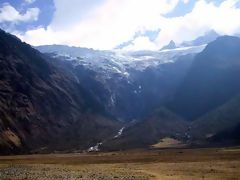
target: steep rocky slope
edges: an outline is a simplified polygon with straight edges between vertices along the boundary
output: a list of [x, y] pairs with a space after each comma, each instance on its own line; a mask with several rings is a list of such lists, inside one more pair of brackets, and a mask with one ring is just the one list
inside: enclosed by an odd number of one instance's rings
[[222, 105], [235, 96], [240, 92], [240, 85], [239, 81], [240, 71], [240, 39], [236, 37], [224, 36], [214, 41], [207, 46], [204, 51], [198, 54], [195, 59], [193, 64], [188, 73], [184, 81], [180, 86], [176, 93], [175, 97], [169, 106], [174, 112], [179, 114], [189, 120], [193, 120], [197, 118]]
[[[23, 43], [15, 37], [2, 31], [0, 31], [0, 117], [0, 151], [5, 153], [29, 151], [35, 149], [55, 149], [53, 150], [75, 148], [84, 149], [115, 132], [119, 128], [117, 122], [110, 119], [100, 101], [96, 97], [91, 95], [91, 90], [87, 91], [70, 73], [63, 70], [54, 65], [52, 61], [31, 47], [30, 45]], [[74, 130], [72, 129], [78, 129], [79, 131]]]

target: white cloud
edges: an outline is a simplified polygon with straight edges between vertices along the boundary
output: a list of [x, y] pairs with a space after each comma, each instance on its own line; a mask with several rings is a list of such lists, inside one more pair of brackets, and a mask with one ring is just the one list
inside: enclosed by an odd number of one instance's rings
[[142, 37], [138, 37], [132, 41], [132, 43], [128, 46], [123, 48], [123, 50], [130, 51], [145, 50], [157, 50], [158, 48], [154, 42], [150, 41], [150, 39], [149, 38], [145, 36], [140, 36]]
[[[164, 14], [171, 12], [178, 4], [179, 0], [120, 0], [97, 0], [97, 5], [95, 0], [84, 1], [82, 0], [72, 0], [76, 3], [69, 3], [69, 0], [55, 0], [56, 11], [52, 23], [45, 29], [41, 28], [29, 31], [19, 36], [22, 39], [33, 45], [54, 44], [63, 44], [101, 49], [111, 49], [124, 42], [133, 40], [131, 45], [125, 49], [135, 50], [144, 49], [158, 49], [172, 40], [178, 43], [187, 40], [191, 40], [199, 36], [212, 29], [221, 34], [232, 34], [238, 32], [240, 28], [240, 9], [234, 6], [240, 0], [227, 0], [217, 6], [213, 3], [202, 0], [197, 1], [192, 11], [184, 16], [172, 18], [165, 18]], [[149, 30], [153, 31], [161, 29], [160, 33], [155, 41], [150, 41], [148, 37], [144, 36], [133, 39], [136, 32], [143, 32]], [[188, 1], [182, 0], [186, 3]]]
[[0, 8], [0, 23], [6, 22], [17, 23], [22, 22], [35, 21], [39, 18], [38, 17], [40, 10], [37, 8], [30, 8], [23, 14], [22, 14], [15, 9], [14, 7], [9, 4], [6, 3], [2, 5], [4, 6]]
[[[52, 23], [45, 30], [41, 29], [32, 30], [27, 32], [21, 36], [23, 40], [35, 45], [46, 44], [52, 44], [54, 43], [88, 47], [100, 49], [110, 49], [134, 37], [135, 32], [147, 30], [154, 30], [159, 29], [158, 24], [160, 16], [173, 10], [178, 2], [178, 0], [135, 0], [104, 0], [104, 2], [100, 1], [98, 6], [92, 6], [88, 4], [83, 5], [84, 13], [81, 12], [81, 4], [82, 0], [70, 4], [68, 0], [55, 0], [56, 10]], [[55, 39], [49, 38], [49, 34], [54, 34]], [[39, 32], [46, 34], [40, 36]], [[39, 35], [39, 38], [35, 38]]]
[[88, 15], [95, 11], [97, 7], [101, 6], [101, 5], [106, 0], [70, 0], [72, 1], [66, 0], [53, 0], [56, 8], [51, 26], [55, 30], [61, 30], [69, 28], [78, 24], [86, 18], [88, 17]]
[[201, 35], [210, 30], [214, 30], [220, 34], [227, 34], [231, 35], [240, 31], [240, 23], [239, 19], [240, 15], [240, 10], [235, 6], [238, 0], [227, 0], [223, 2], [220, 6], [217, 6], [213, 3], [208, 3], [203, 0], [199, 0], [196, 4], [191, 13], [184, 15], [186, 16], [167, 19], [163, 19], [161, 26], [163, 27], [155, 43], [159, 46], [162, 46], [172, 40], [176, 41], [178, 43], [183, 42], [181, 41], [191, 40]]

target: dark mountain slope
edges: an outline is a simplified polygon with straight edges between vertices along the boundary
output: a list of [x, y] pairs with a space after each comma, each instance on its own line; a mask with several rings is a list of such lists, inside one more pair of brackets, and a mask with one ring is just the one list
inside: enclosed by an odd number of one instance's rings
[[218, 133], [212, 137], [211, 136], [210, 141], [211, 143], [215, 143], [227, 145], [229, 146], [234, 145], [239, 145], [240, 143], [240, 122], [237, 126], [227, 129], [219, 133]]
[[220, 133], [229, 129], [233, 129], [240, 124], [240, 95], [238, 95], [223, 105], [212, 111], [192, 122], [191, 129], [191, 135], [195, 138], [201, 139], [205, 139], [209, 137], [212, 137], [219, 133]]
[[240, 92], [240, 83], [239, 79], [240, 75], [240, 39], [236, 37], [225, 36], [217, 38], [217, 40], [209, 44], [205, 49], [205, 50], [197, 55], [191, 68], [184, 81], [177, 91], [174, 98], [169, 107], [175, 112], [181, 115], [189, 120], [193, 120], [218, 107], [222, 105], [235, 96]]
[[182, 82], [191, 65], [194, 58], [195, 54], [190, 54], [183, 56], [179, 57], [177, 61], [173, 63], [167, 63], [154, 67], [149, 67], [142, 71], [139, 71], [132, 69], [129, 77], [133, 83], [131, 85], [122, 83], [119, 85], [115, 85], [117, 91], [119, 91], [117, 98], [118, 107], [124, 107], [123, 110], [127, 113], [132, 116], [132, 119], [143, 119], [147, 116], [151, 115], [154, 110], [159, 107], [165, 104], [174, 94], [177, 88]]
[[181, 140], [186, 140], [186, 136], [185, 134], [188, 130], [188, 123], [183, 119], [165, 108], [161, 108], [157, 110], [150, 116], [143, 121], [134, 123], [128, 127], [125, 127], [120, 137], [110, 140], [105, 143], [102, 148], [114, 150], [118, 149], [139, 148], [143, 147], [147, 147], [154, 144], [159, 142], [162, 138], [169, 137]]
[[[115, 132], [119, 128], [117, 123], [102, 117], [106, 115], [104, 108], [99, 100], [92, 96], [90, 92], [83, 88], [72, 74], [56, 67], [51, 60], [21, 41], [15, 37], [0, 30], [0, 152], [8, 153], [15, 152], [26, 152], [35, 149], [41, 148], [55, 150], [55, 146], [63, 150], [67, 147], [84, 149]], [[76, 131], [72, 132], [73, 127], [82, 131], [80, 133]], [[89, 124], [89, 128], [80, 128], [83, 127], [88, 127]], [[96, 119], [100, 119], [99, 123]], [[69, 139], [64, 138], [69, 136]]]

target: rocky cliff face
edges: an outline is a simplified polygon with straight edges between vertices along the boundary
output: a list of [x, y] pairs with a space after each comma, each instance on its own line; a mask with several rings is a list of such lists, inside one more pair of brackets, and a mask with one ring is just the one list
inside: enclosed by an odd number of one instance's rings
[[[15, 37], [0, 30], [0, 111], [0, 147], [2, 152], [16, 152], [27, 151], [35, 149], [50, 149], [54, 146], [64, 150], [66, 145], [68, 149], [77, 147], [83, 149], [99, 141], [103, 137], [115, 132], [118, 128], [118, 123], [109, 119], [103, 107], [96, 96], [92, 96], [90, 92], [83, 88], [83, 84], [80, 84], [70, 73], [63, 70], [54, 65], [51, 60], [34, 49], [30, 46], [22, 42]], [[73, 131], [73, 128], [80, 131]]]

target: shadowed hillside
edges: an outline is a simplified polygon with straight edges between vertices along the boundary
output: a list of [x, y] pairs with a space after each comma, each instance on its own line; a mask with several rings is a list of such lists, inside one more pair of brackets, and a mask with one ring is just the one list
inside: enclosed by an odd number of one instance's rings
[[[112, 133], [118, 129], [118, 123], [108, 119], [104, 109], [99, 101], [83, 88], [70, 73], [67, 73], [53, 65], [45, 56], [13, 36], [0, 30], [0, 93], [0, 150], [5, 153], [14, 152], [23, 152], [35, 149], [50, 149], [59, 147], [59, 149], [86, 148]], [[73, 128], [77, 128], [79, 131], [73, 131]]]

